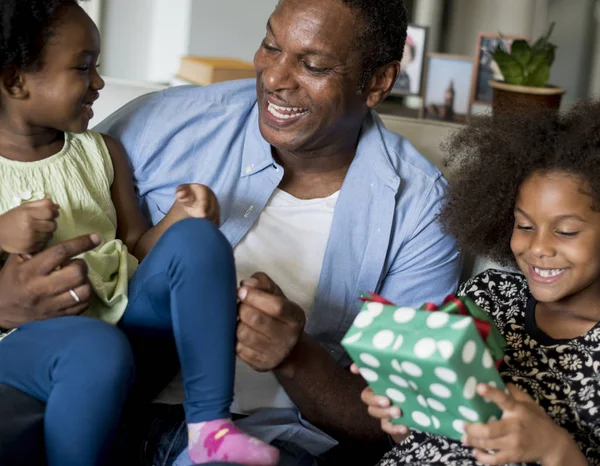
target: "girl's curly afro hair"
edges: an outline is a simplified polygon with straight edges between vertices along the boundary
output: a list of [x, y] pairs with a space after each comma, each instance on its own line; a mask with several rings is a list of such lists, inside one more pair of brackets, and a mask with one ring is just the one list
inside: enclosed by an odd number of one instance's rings
[[40, 65], [40, 60], [43, 48], [53, 34], [53, 26], [57, 13], [61, 7], [71, 4], [76, 4], [78, 0], [1, 0], [0, 5], [0, 72], [4, 73], [7, 69], [28, 71], [37, 69]]
[[567, 172], [580, 178], [582, 187], [592, 198], [594, 208], [600, 210], [600, 101], [581, 101], [564, 114], [542, 112], [531, 115], [515, 115], [500, 117], [483, 117], [457, 132], [444, 146], [447, 156], [445, 163], [450, 169], [449, 194], [440, 214], [440, 220], [445, 231], [455, 237], [460, 248], [471, 253], [487, 257], [505, 265], [515, 265], [510, 245], [514, 221], [514, 205], [519, 188], [523, 181], [534, 173], [554, 171]]

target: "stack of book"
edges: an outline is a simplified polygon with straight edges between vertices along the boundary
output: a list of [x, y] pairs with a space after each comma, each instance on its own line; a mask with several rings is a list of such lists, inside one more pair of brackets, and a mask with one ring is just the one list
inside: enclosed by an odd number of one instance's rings
[[219, 82], [233, 80], [251, 78], [256, 78], [256, 73], [252, 63], [235, 59], [207, 57], [185, 56], [180, 59], [180, 67], [175, 79], [177, 84], [186, 84], [207, 85]]

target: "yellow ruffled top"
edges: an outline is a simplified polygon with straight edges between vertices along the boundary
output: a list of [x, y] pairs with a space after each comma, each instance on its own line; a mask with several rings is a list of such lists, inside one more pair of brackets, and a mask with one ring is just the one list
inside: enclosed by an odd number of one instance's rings
[[47, 198], [60, 205], [60, 214], [57, 220], [57, 230], [48, 246], [80, 235], [98, 233], [103, 241], [96, 249], [80, 255], [88, 265], [90, 281], [96, 294], [86, 315], [98, 318], [114, 324], [120, 320], [127, 305], [128, 281], [137, 266], [137, 261], [128, 251], [126, 246], [116, 238], [117, 218], [110, 191], [114, 176], [112, 161], [102, 135], [91, 130], [80, 134], [65, 133], [65, 141], [62, 150], [49, 158], [34, 162], [19, 162], [0, 157], [0, 214], [25, 202]]

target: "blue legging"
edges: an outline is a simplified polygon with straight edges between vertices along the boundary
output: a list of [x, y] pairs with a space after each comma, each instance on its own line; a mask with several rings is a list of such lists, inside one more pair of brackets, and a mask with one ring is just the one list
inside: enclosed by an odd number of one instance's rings
[[91, 466], [101, 464], [107, 452], [118, 423], [123, 405], [134, 374], [133, 354], [126, 338], [118, 329], [104, 322], [84, 317], [62, 317], [43, 321], [32, 322], [24, 325], [0, 342], [0, 383], [8, 384], [46, 403], [44, 430], [46, 453], [49, 466]]
[[[237, 319], [236, 279], [232, 247], [215, 225], [205, 219], [186, 219], [175, 224], [167, 230], [142, 262], [130, 281], [129, 288], [129, 305], [119, 325], [133, 341], [143, 339], [146, 344], [157, 348], [174, 338], [182, 373], [185, 395], [184, 407], [188, 424], [228, 417], [233, 395], [233, 384], [235, 357], [235, 331]], [[162, 371], [154, 360], [157, 374]], [[139, 365], [148, 365], [148, 361], [138, 361]]]

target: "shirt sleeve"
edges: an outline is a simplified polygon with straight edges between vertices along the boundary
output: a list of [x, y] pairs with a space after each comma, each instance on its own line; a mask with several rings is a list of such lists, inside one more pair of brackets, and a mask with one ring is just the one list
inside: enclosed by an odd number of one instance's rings
[[107, 118], [94, 128], [95, 131], [111, 136], [122, 144], [133, 166], [135, 166], [137, 158], [142, 151], [145, 138], [163, 93], [160, 91], [143, 95], [125, 105]]
[[417, 307], [426, 302], [441, 303], [447, 295], [456, 292], [461, 272], [462, 258], [453, 237], [443, 232], [437, 217], [443, 203], [446, 190], [445, 181], [440, 176], [434, 184], [427, 195], [424, 205], [411, 237], [400, 250], [382, 284], [380, 294], [400, 306], [406, 306]]

